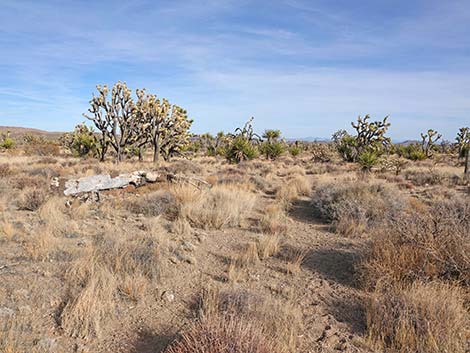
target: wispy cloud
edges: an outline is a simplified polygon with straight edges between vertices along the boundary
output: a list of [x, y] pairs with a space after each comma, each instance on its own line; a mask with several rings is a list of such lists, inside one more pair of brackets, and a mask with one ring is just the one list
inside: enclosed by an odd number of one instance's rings
[[194, 127], [196, 131], [231, 129], [253, 114], [259, 128], [278, 127], [291, 136], [315, 135], [328, 136], [336, 129], [346, 127], [358, 114], [392, 115], [394, 137], [411, 138], [430, 126], [441, 129], [449, 139], [459, 125], [468, 124], [470, 111], [470, 78], [470, 45], [467, 39], [469, 34], [470, 6], [466, 1], [395, 1], [392, 6], [369, 0], [353, 6], [348, 2], [335, 3], [318, 0], [239, 1], [225, 0], [154, 2], [139, 0], [123, 2], [92, 2], [30, 1], [18, 0], [2, 2], [0, 14], [0, 124], [35, 126], [54, 130], [69, 129], [79, 122], [96, 83], [124, 80], [134, 87], [147, 87], [185, 106], [196, 119]]

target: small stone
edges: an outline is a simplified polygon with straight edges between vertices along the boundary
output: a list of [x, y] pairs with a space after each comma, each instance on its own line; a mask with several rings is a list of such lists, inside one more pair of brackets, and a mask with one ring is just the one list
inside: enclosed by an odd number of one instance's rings
[[15, 315], [15, 311], [13, 309], [6, 307], [0, 307], [0, 318], [6, 318], [11, 317]]
[[161, 296], [161, 299], [164, 301], [169, 302], [173, 302], [174, 300], [174, 294], [168, 291], [164, 291]]
[[48, 337], [44, 337], [37, 342], [37, 346], [41, 348], [42, 350], [47, 352], [52, 353], [57, 351], [57, 343], [56, 339]]
[[159, 173], [153, 172], [146, 172], [145, 174], [145, 178], [146, 182], [150, 183], [154, 183], [158, 181], [159, 178], [161, 178], [161, 175]]
[[195, 250], [195, 246], [190, 242], [188, 241], [184, 241], [181, 246], [181, 249], [188, 252], [193, 252]]
[[76, 233], [65, 233], [64, 237], [68, 239], [74, 239], [79, 237], [80, 236]]

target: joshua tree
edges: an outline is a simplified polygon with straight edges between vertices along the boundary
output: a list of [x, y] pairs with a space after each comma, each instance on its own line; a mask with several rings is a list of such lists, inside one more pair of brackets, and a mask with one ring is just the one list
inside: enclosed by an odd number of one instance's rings
[[470, 128], [468, 127], [464, 127], [460, 128], [456, 138], [458, 150], [459, 158], [464, 158], [469, 147], [470, 141]]
[[390, 138], [384, 136], [391, 124], [387, 122], [389, 116], [387, 116], [381, 121], [368, 122], [371, 116], [367, 115], [364, 118], [358, 117], [357, 124], [351, 123], [352, 127], [357, 131], [356, 140], [359, 154], [363, 152], [364, 149], [371, 149], [376, 152], [382, 148], [388, 146], [391, 142]]
[[282, 131], [278, 130], [269, 129], [264, 132], [263, 136], [266, 140], [260, 144], [260, 151], [265, 155], [267, 159], [275, 159], [279, 157], [285, 150], [285, 143], [278, 140], [281, 136], [281, 132]]
[[[126, 147], [134, 143], [138, 139], [134, 132], [138, 130], [138, 122], [135, 116], [135, 105], [131, 95], [131, 91], [126, 84], [119, 81], [112, 87], [110, 101], [108, 97], [109, 90], [107, 85], [97, 85], [98, 96], [93, 95], [90, 104], [89, 112], [91, 115], [84, 114], [85, 117], [93, 122], [96, 127], [101, 133], [101, 146], [106, 150], [110, 144], [116, 153], [116, 161], [119, 162], [123, 159], [123, 152]], [[105, 151], [101, 155], [103, 160]]]
[[353, 121], [351, 125], [357, 131], [355, 136], [349, 134], [344, 130], [340, 130], [334, 133], [332, 137], [338, 151], [345, 160], [352, 162], [357, 162], [363, 153], [372, 153], [377, 156], [381, 151], [391, 143], [391, 139], [385, 136], [390, 124], [387, 122], [388, 116], [381, 121], [368, 122], [371, 116], [367, 115], [363, 118], [359, 116], [356, 125]]
[[250, 142], [251, 143], [257, 144], [263, 141], [262, 140], [262, 139], [258, 134], [254, 133], [253, 124], [254, 117], [252, 117], [244, 124], [243, 128], [239, 128], [235, 129], [234, 134], [230, 134], [231, 137], [236, 137], [244, 139]]
[[440, 134], [436, 131], [432, 129], [428, 129], [427, 133], [421, 133], [422, 142], [421, 143], [421, 148], [423, 152], [426, 156], [426, 158], [430, 158], [432, 156], [432, 152], [435, 147], [436, 143], [442, 136], [441, 134]]
[[173, 156], [181, 153], [181, 148], [185, 145], [189, 143], [190, 137], [189, 130], [193, 122], [193, 120], [188, 119], [186, 110], [174, 105], [171, 113], [165, 121], [164, 124], [164, 128], [162, 136], [161, 152], [163, 157], [167, 162]]
[[268, 142], [272, 142], [276, 140], [281, 136], [281, 132], [280, 130], [268, 129], [267, 131], [266, 129], [263, 135], [263, 138], [267, 139]]
[[175, 105], [172, 106], [167, 99], [157, 99], [156, 95], [150, 94], [146, 94], [145, 90], [137, 90], [138, 99], [136, 105], [136, 114], [138, 123], [137, 128], [141, 135], [141, 138], [137, 139], [139, 148], [148, 143], [152, 144], [153, 152], [153, 161], [157, 163], [161, 154], [167, 159], [179, 151], [182, 146], [188, 142], [189, 138], [189, 131], [192, 121], [188, 119], [186, 111], [180, 107]]
[[464, 167], [464, 171], [465, 177], [468, 181], [470, 178], [470, 127], [463, 127], [460, 128], [456, 138], [457, 144], [458, 144], [459, 158], [465, 158]]

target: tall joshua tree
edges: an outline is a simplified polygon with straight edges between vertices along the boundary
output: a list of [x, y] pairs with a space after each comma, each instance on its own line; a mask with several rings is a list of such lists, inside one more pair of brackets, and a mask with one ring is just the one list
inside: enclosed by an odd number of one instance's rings
[[107, 85], [97, 85], [98, 95], [91, 98], [89, 112], [92, 115], [84, 114], [85, 117], [93, 122], [96, 127], [101, 133], [100, 142], [103, 147], [104, 151], [102, 151], [101, 159], [104, 159], [104, 155], [108, 146], [112, 147], [116, 154], [116, 162], [122, 161], [124, 148], [130, 145], [136, 141], [137, 137], [135, 133], [138, 129], [139, 122], [135, 117], [135, 105], [131, 95], [131, 91], [126, 84], [119, 81], [113, 87], [111, 91], [111, 97], [108, 97], [109, 90]]
[[426, 156], [426, 158], [430, 158], [432, 156], [432, 152], [436, 145], [436, 142], [443, 136], [436, 131], [432, 129], [428, 129], [427, 133], [421, 133], [422, 143], [421, 142], [421, 147], [423, 152]]
[[459, 150], [459, 158], [465, 158], [464, 167], [464, 172], [466, 180], [470, 180], [470, 127], [463, 127], [460, 128], [456, 138]]
[[178, 152], [183, 145], [189, 141], [189, 131], [192, 121], [188, 119], [186, 111], [177, 105], [171, 105], [167, 99], [160, 100], [155, 95], [146, 93], [145, 90], [137, 90], [138, 99], [136, 105], [137, 117], [138, 125], [143, 137], [141, 139], [142, 143], [151, 143], [153, 150], [153, 161], [158, 162], [161, 154], [166, 159], [170, 158], [173, 154]]

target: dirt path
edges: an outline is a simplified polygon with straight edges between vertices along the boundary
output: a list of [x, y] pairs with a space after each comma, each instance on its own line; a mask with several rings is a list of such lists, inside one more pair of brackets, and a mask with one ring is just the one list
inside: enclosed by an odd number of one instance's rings
[[[227, 269], [230, 257], [233, 253], [241, 250], [242, 244], [257, 239], [259, 235], [243, 229], [221, 231], [199, 232], [205, 239], [200, 243], [193, 237], [180, 241], [188, 241], [195, 245], [194, 254], [195, 264], [184, 263], [169, 264], [165, 271], [167, 274], [152, 298], [146, 298], [129, 311], [129, 316], [114, 329], [113, 335], [96, 347], [97, 351], [107, 352], [111, 349], [116, 352], [131, 353], [150, 353], [161, 352], [192, 317], [190, 308], [195, 295], [205, 286], [212, 283], [221, 287], [245, 289], [267, 295], [282, 297], [293, 300], [302, 310], [304, 323], [299, 352], [370, 352], [365, 347], [363, 340], [364, 328], [364, 316], [360, 305], [361, 293], [357, 290], [354, 275], [354, 267], [360, 257], [363, 244], [359, 241], [348, 240], [328, 231], [328, 227], [312, 217], [308, 199], [302, 199], [294, 204], [291, 211], [287, 234], [279, 254], [262, 262], [259, 266], [251, 269], [249, 275], [243, 281], [234, 284], [227, 282]], [[301, 251], [305, 256], [299, 273], [287, 274], [285, 268], [286, 255], [294, 251]], [[174, 295], [174, 301], [163, 300], [167, 292]]]

